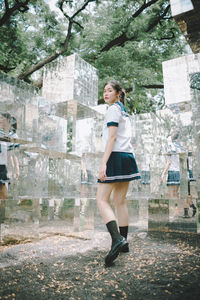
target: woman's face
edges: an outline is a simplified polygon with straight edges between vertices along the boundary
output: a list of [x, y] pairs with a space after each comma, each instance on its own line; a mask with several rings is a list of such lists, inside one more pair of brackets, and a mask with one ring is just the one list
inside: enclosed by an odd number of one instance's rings
[[108, 84], [104, 87], [103, 94], [104, 101], [110, 105], [114, 103], [119, 100], [119, 92], [115, 92], [117, 91], [109, 84]]

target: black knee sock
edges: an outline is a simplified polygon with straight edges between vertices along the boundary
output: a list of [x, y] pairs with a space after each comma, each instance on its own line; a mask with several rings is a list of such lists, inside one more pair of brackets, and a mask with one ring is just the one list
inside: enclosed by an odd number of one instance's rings
[[121, 227], [120, 225], [119, 229], [121, 236], [122, 236], [126, 239], [127, 239], [128, 231], [128, 226], [125, 226]]
[[189, 206], [192, 207], [194, 209], [196, 209], [195, 205], [193, 203]]
[[120, 234], [118, 230], [117, 224], [115, 220], [108, 222], [106, 225], [109, 232], [111, 236], [112, 240], [112, 245], [119, 239], [121, 235]]

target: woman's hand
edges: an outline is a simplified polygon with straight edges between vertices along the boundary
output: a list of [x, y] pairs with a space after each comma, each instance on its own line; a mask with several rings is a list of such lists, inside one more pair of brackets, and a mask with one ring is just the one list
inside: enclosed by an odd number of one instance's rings
[[15, 173], [16, 180], [19, 180], [20, 175], [19, 170], [16, 170], [16, 175]]
[[166, 175], [165, 172], [161, 175], [160, 184], [163, 184], [166, 179]]
[[99, 170], [99, 177], [100, 181], [105, 181], [106, 179], [106, 169], [107, 167], [105, 163], [102, 163]]
[[164, 175], [161, 175], [161, 181], [160, 179], [161, 183], [163, 183], [165, 178]]

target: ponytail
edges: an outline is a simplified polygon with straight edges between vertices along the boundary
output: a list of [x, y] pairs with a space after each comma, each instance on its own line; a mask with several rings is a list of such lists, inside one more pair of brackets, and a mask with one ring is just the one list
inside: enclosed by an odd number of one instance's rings
[[125, 104], [126, 94], [125, 90], [123, 88], [120, 92], [119, 99], [120, 102], [124, 104], [123, 105]]

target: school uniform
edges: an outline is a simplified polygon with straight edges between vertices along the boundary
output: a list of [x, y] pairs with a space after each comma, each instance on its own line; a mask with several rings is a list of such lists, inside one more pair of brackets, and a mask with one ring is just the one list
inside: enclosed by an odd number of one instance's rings
[[114, 126], [118, 127], [117, 136], [112, 152], [107, 162], [106, 176], [106, 180], [102, 182], [98, 178], [98, 182], [103, 183], [108, 183], [128, 181], [140, 179], [140, 175], [138, 169], [133, 153], [133, 148], [131, 144], [131, 140], [132, 132], [131, 124], [128, 113], [126, 111], [124, 105], [120, 102], [116, 102], [109, 107], [106, 113], [104, 122], [103, 127], [103, 137], [102, 135], [103, 143], [103, 151], [105, 151], [106, 144], [108, 139], [109, 129], [110, 126]]
[[192, 164], [192, 155], [190, 151], [188, 154], [187, 164], [188, 172], [188, 177], [190, 178], [188, 178], [190, 182], [195, 181], [196, 181], [193, 175]]
[[7, 155], [8, 147], [6, 142], [2, 142], [1, 140], [0, 145], [0, 183], [6, 184], [4, 183], [9, 183], [9, 180], [7, 176]]
[[150, 159], [149, 155], [146, 154], [146, 156], [144, 156], [142, 161], [141, 164], [140, 168], [141, 170], [141, 183], [144, 185], [149, 185], [150, 183]]
[[177, 142], [174, 142], [170, 147], [168, 153], [170, 156], [170, 165], [168, 171], [167, 186], [172, 185], [180, 185], [180, 168], [179, 157], [179, 153], [181, 153], [185, 151], [183, 147]]
[[[12, 151], [14, 148], [18, 147], [18, 144], [14, 144], [9, 142], [0, 141], [0, 183], [7, 184], [11, 182], [7, 176], [7, 172], [8, 156], [8, 151]], [[0, 136], [4, 137], [8, 137], [10, 135], [6, 135], [6, 133], [2, 130], [0, 130]]]
[[93, 167], [91, 159], [91, 157], [84, 157], [86, 158], [82, 158], [86, 168], [87, 178], [87, 180], [86, 180], [83, 170], [81, 170], [81, 184], [93, 185], [95, 182], [95, 178], [93, 174]]

